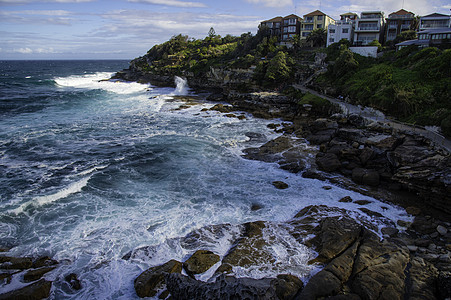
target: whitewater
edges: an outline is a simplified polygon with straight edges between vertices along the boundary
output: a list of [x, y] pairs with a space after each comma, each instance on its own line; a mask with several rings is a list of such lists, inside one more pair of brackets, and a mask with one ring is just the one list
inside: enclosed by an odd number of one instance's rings
[[[176, 79], [175, 87], [162, 88], [146, 84], [108, 80], [116, 71], [126, 67], [126, 62], [111, 61], [52, 62], [1, 62], [0, 110], [0, 246], [11, 248], [8, 255], [37, 257], [47, 255], [61, 262], [56, 269], [45, 277], [53, 282], [51, 299], [136, 299], [132, 281], [144, 270], [172, 259], [183, 261], [198, 249], [184, 245], [182, 237], [207, 225], [230, 224], [222, 235], [206, 237], [199, 245], [223, 256], [238, 233], [240, 224], [251, 221], [287, 221], [305, 206], [323, 204], [347, 209], [363, 217], [358, 204], [337, 202], [343, 197], [372, 201], [365, 207], [382, 215], [389, 220], [411, 220], [409, 216], [400, 208], [333, 185], [279, 169], [276, 164], [247, 160], [241, 156], [243, 148], [257, 147], [279, 135], [266, 126], [279, 120], [261, 120], [247, 114], [244, 120], [228, 117], [218, 112], [205, 110], [214, 106], [191, 90], [183, 79]], [[278, 264], [263, 271], [254, 269], [235, 269], [235, 275], [258, 278], [275, 276], [281, 269], [306, 279], [316, 270], [306, 264], [315, 254], [294, 239], [284, 229], [276, 226], [272, 229], [273, 253]], [[125, 261], [122, 257], [133, 250], [145, 246], [153, 246], [153, 255]], [[63, 278], [75, 272], [84, 287], [78, 291], [72, 290]], [[17, 279], [10, 283], [1, 282], [0, 294], [22, 285]], [[271, 184], [279, 179], [290, 186], [285, 190], [278, 190]], [[188, 98], [196, 104], [179, 110]], [[289, 269], [293, 261], [306, 268]], [[213, 270], [199, 278], [207, 281]], [[286, 245], [297, 250], [289, 253], [285, 251]], [[252, 205], [260, 205], [262, 209], [252, 210]], [[332, 189], [323, 189], [326, 184]]]

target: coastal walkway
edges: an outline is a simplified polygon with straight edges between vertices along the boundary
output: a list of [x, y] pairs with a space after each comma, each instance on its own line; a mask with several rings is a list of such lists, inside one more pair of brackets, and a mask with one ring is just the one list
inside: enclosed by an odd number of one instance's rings
[[435, 145], [440, 147], [449, 152], [451, 152], [451, 141], [443, 136], [435, 132], [422, 127], [405, 124], [388, 118], [381, 112], [368, 107], [360, 107], [320, 93], [314, 90], [308, 88], [300, 84], [294, 84], [293, 87], [303, 92], [307, 92], [327, 100], [335, 104], [339, 105], [345, 114], [357, 114], [367, 120], [379, 122], [387, 125], [394, 129], [420, 135], [432, 141]]

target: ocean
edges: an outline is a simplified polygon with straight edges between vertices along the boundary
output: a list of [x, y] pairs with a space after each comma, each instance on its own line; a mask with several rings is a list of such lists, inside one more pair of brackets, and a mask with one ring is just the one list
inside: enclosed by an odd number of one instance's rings
[[[61, 262], [55, 270], [45, 276], [53, 282], [51, 299], [138, 299], [133, 287], [133, 280], [144, 270], [172, 259], [184, 261], [199, 247], [208, 248], [221, 256], [225, 255], [242, 223], [259, 220], [275, 222], [290, 220], [304, 206], [322, 204], [344, 208], [360, 213], [358, 204], [337, 202], [344, 196], [372, 201], [367, 208], [380, 213], [392, 221], [410, 219], [404, 210], [346, 189], [279, 169], [276, 164], [247, 160], [242, 157], [242, 149], [259, 146], [280, 135], [266, 126], [281, 120], [261, 120], [248, 114], [244, 120], [228, 117], [218, 112], [203, 110], [214, 105], [190, 89], [182, 79], [175, 88], [165, 88], [132, 82], [106, 81], [116, 72], [128, 67], [128, 61], [0, 61], [0, 246], [11, 248], [7, 255], [37, 257], [47, 255]], [[306, 262], [316, 255], [281, 229], [275, 227], [273, 253], [278, 264], [262, 269], [234, 269], [236, 275], [258, 278], [275, 276], [279, 271], [291, 272], [306, 281], [315, 270]], [[229, 223], [222, 235], [200, 240], [197, 246], [186, 246], [181, 237], [203, 226]], [[125, 261], [122, 257], [134, 249], [151, 245], [154, 254]], [[69, 273], [76, 273], [84, 288], [78, 291], [72, 290], [63, 278]], [[23, 285], [18, 276], [10, 284], [0, 280], [0, 294]], [[195, 104], [185, 109], [178, 109], [184, 102], [183, 97], [195, 98]], [[290, 187], [284, 190], [275, 189], [272, 181], [285, 181]], [[293, 261], [306, 267], [293, 268]], [[208, 281], [211, 272], [199, 278]], [[256, 204], [262, 209], [252, 210]], [[313, 154], [306, 150], [306, 157]], [[332, 189], [323, 189], [328, 184]]]

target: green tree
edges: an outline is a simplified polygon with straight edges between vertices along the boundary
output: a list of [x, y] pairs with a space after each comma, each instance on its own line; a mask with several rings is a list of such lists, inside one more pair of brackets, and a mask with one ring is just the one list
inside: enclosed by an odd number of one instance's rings
[[415, 30], [409, 30], [402, 32], [397, 36], [393, 42], [395, 44], [399, 43], [403, 41], [409, 40], [413, 40], [417, 38], [417, 34]]
[[340, 79], [344, 79], [345, 75], [349, 75], [349, 74], [354, 72], [358, 69], [359, 63], [355, 60], [354, 55], [345, 45], [342, 45], [340, 50], [340, 54], [336, 60], [334, 65], [333, 66], [333, 74], [335, 78]]
[[307, 38], [307, 42], [310, 42], [313, 47], [325, 47], [327, 39], [327, 33], [325, 29], [323, 28], [319, 28], [314, 30], [313, 30]]
[[290, 78], [291, 72], [291, 66], [293, 62], [291, 58], [287, 56], [287, 53], [280, 51], [269, 61], [265, 76], [268, 81], [275, 83], [282, 82]]
[[211, 27], [208, 33], [208, 37], [212, 38], [216, 36], [216, 33], [213, 27]]
[[367, 45], [369, 46], [376, 46], [378, 47], [378, 51], [382, 50], [382, 46], [380, 42], [378, 40], [374, 40]]

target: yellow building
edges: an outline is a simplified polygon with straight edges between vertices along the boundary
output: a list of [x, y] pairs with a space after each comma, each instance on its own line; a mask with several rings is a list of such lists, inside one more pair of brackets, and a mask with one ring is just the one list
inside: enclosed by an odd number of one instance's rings
[[324, 28], [326, 31], [329, 24], [335, 24], [335, 20], [322, 12], [318, 10], [315, 11], [305, 15], [304, 16], [301, 26], [301, 34], [300, 34], [302, 39], [306, 39], [309, 34], [315, 29]]

